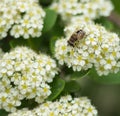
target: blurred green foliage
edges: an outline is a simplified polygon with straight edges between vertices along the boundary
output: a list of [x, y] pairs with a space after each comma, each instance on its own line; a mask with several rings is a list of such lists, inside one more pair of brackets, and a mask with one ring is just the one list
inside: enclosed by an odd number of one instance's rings
[[39, 3], [44, 6], [47, 6], [52, 3], [53, 0], [39, 0]]
[[7, 116], [9, 114], [4, 110], [0, 110], [0, 116]]
[[99, 76], [98, 75], [95, 70], [94, 68], [92, 69], [91, 70], [89, 74], [91, 78], [95, 81], [99, 83], [108, 84], [120, 84], [120, 70], [118, 73], [114, 74], [111, 73], [106, 76], [105, 75]]
[[120, 13], [120, 0], [111, 0], [115, 7], [114, 6], [114, 10], [119, 13]]

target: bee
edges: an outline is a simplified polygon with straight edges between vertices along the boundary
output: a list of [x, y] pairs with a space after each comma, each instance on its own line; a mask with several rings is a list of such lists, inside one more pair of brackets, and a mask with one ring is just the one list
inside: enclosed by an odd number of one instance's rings
[[69, 43], [67, 44], [71, 46], [74, 47], [76, 42], [84, 38], [85, 34], [85, 32], [83, 30], [79, 30], [77, 31], [71, 35], [70, 39], [67, 41]]

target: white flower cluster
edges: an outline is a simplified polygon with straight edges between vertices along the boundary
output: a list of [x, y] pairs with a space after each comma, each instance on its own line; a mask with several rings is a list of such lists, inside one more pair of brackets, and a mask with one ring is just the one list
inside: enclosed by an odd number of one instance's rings
[[87, 16], [74, 16], [72, 17], [64, 23], [66, 23], [66, 26], [76, 23], [79, 23], [77, 24], [84, 22], [89, 23], [93, 23], [93, 21]]
[[41, 7], [39, 5], [37, 1], [39, 0], [0, 0], [0, 39], [1, 39], [5, 38], [8, 34], [9, 30], [10, 31], [10, 35], [14, 37], [15, 38], [24, 37], [22, 38], [28, 39], [30, 37], [38, 37], [42, 34], [41, 33], [43, 26], [43, 18], [45, 17], [45, 13]]
[[51, 6], [51, 8], [55, 10], [61, 15], [64, 20], [68, 20], [71, 16], [80, 15], [88, 16], [90, 19], [94, 19], [100, 16], [109, 16], [110, 12], [113, 10], [113, 6], [111, 2], [108, 0], [82, 0], [82, 1], [80, 0], [78, 3], [78, 0], [58, 0], [57, 2], [55, 1]]
[[21, 110], [18, 110], [15, 112], [7, 115], [10, 116], [35, 116], [32, 111], [33, 110], [27, 110], [29, 109], [25, 108]]
[[30, 116], [97, 116], [97, 111], [94, 106], [92, 106], [90, 101], [89, 99], [85, 97], [75, 98], [74, 99], [69, 95], [67, 96], [61, 97], [59, 101], [52, 102], [48, 101], [47, 102], [42, 104], [38, 107], [32, 110], [33, 111], [26, 110], [26, 111], [24, 110], [18, 111], [14, 113], [8, 115], [11, 116], [29, 116], [25, 114], [30, 114]]
[[[85, 23], [81, 22], [83, 23], [75, 23], [70, 25], [65, 28], [66, 36], [65, 38], [60, 39], [56, 41], [55, 48], [55, 56], [61, 65], [62, 65], [65, 63], [66, 63], [68, 67], [72, 67], [74, 71], [77, 71], [86, 70], [93, 67], [94, 66], [100, 76], [103, 75], [107, 75], [110, 73], [117, 73], [120, 69], [120, 60], [119, 62], [120, 56], [120, 40], [117, 34], [110, 32], [109, 32], [103, 27], [99, 25], [92, 23]], [[79, 30], [81, 30], [85, 32], [85, 35], [81, 40], [78, 36], [78, 40], [74, 40], [72, 37], [73, 40], [71, 42], [76, 46], [72, 46], [68, 44], [68, 42], [73, 34], [74, 33], [78, 31]]]
[[55, 61], [48, 56], [43, 54], [37, 54], [33, 51], [30, 49], [26, 47], [18, 47], [8, 53], [5, 53], [3, 57], [0, 61], [0, 108], [2, 108], [6, 110], [6, 111], [10, 111], [12, 112], [16, 110], [15, 107], [20, 106], [21, 104], [21, 100], [24, 99], [31, 99], [35, 98], [35, 101], [39, 103], [43, 102], [51, 93], [50, 87], [49, 84], [50, 83], [52, 82], [54, 77], [58, 70], [56, 67], [57, 67]]

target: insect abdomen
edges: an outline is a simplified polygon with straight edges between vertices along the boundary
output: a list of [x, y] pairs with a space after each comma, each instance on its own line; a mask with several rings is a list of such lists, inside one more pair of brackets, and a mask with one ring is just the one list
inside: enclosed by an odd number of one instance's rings
[[68, 45], [69, 45], [74, 47], [74, 45], [77, 40], [77, 35], [75, 34], [73, 34], [68, 41]]

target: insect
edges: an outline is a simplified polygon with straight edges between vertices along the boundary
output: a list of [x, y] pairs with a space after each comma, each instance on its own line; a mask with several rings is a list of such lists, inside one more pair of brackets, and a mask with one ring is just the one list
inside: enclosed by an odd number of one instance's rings
[[71, 35], [70, 39], [67, 41], [69, 43], [67, 44], [71, 46], [74, 47], [76, 42], [84, 38], [85, 34], [85, 32], [83, 30], [79, 30], [77, 31]]

